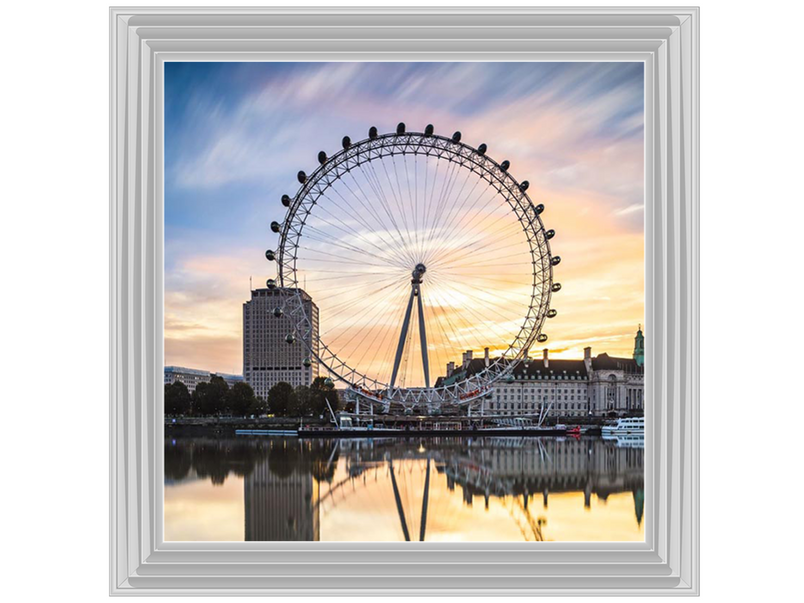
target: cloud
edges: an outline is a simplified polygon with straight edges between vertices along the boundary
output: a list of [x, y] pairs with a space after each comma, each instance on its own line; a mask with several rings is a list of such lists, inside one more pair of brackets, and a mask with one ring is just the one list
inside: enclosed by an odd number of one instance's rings
[[[460, 130], [469, 144], [488, 143], [490, 156], [511, 161], [511, 172], [530, 181], [530, 197], [545, 204], [544, 222], [559, 233], [550, 245], [564, 260], [554, 274], [564, 287], [552, 300], [560, 314], [546, 324], [550, 347], [560, 354], [579, 357], [585, 344], [595, 343], [596, 351], [629, 354], [636, 324], [644, 321], [643, 148], [642, 72], [640, 64], [368, 63], [264, 63], [212, 68], [190, 64], [174, 93], [166, 129], [166, 356], [167, 362], [229, 372], [240, 372], [242, 304], [249, 296], [248, 278], [254, 275], [256, 286], [273, 275], [274, 267], [264, 261], [263, 251], [276, 246], [276, 237], [267, 229], [271, 219], [282, 220], [281, 193], [294, 194], [298, 169], [314, 170], [317, 151], [336, 152], [344, 135], [362, 139], [371, 125], [390, 132], [400, 120], [416, 131], [431, 122], [441, 134]], [[391, 229], [382, 230], [371, 206], [348, 216], [334, 205], [323, 205], [318, 216], [339, 227], [338, 247], [307, 236], [304, 253], [323, 260], [303, 275], [312, 290], [318, 278], [329, 287], [344, 286], [344, 293], [328, 303], [322, 297], [322, 331], [333, 328], [340, 307], [361, 314], [364, 323], [381, 310], [359, 293], [362, 287], [384, 287], [384, 249], [400, 237]], [[435, 316], [446, 307], [465, 307], [465, 314], [451, 326], [457, 335], [448, 348], [444, 334], [430, 333], [429, 344], [439, 365], [470, 340], [481, 338], [485, 319], [472, 314], [490, 295], [467, 286], [460, 290], [435, 286], [438, 273], [434, 268], [429, 301]], [[394, 346], [400, 318], [389, 309], [363, 346], [353, 346], [349, 354], [369, 367], [383, 365], [379, 350]], [[518, 269], [513, 258], [510, 267], [487, 277], [502, 311], [489, 328], [516, 329], [518, 285], [503, 282]], [[435, 243], [452, 252], [484, 237], [468, 215], [450, 217], [458, 228], [442, 230]], [[336, 261], [349, 262], [349, 247], [363, 246], [374, 255], [350, 290], [339, 282]], [[409, 279], [409, 268], [405, 266], [400, 278]], [[469, 269], [450, 276], [472, 275]], [[415, 230], [400, 236], [416, 238]]]
[[636, 212], [643, 211], [644, 209], [644, 203], [636, 203], [638, 204], [633, 204], [619, 210], [617, 210], [616, 215], [625, 215]]

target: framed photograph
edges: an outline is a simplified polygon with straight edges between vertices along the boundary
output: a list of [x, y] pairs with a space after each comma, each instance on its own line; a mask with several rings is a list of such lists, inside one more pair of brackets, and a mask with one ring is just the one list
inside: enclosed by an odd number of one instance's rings
[[698, 12], [696, 8], [409, 9], [111, 8], [111, 594], [585, 594], [698, 594]]

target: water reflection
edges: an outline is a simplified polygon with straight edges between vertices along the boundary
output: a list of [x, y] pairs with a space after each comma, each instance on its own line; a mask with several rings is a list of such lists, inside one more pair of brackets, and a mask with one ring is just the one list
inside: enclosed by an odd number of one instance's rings
[[[260, 541], [427, 540], [640, 540], [644, 539], [643, 442], [590, 439], [488, 438], [305, 440], [286, 438], [175, 438], [165, 442], [165, 536], [167, 540], [205, 540], [222, 539]], [[215, 522], [210, 519], [209, 502], [216, 501]]]

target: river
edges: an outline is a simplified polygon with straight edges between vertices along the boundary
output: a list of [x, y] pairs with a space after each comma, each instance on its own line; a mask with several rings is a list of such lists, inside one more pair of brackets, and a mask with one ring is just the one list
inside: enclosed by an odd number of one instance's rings
[[232, 438], [172, 437], [165, 440], [165, 541], [177, 541], [639, 541], [644, 540], [644, 450], [641, 442], [621, 442], [599, 438], [456, 438], [297, 439], [254, 436]]

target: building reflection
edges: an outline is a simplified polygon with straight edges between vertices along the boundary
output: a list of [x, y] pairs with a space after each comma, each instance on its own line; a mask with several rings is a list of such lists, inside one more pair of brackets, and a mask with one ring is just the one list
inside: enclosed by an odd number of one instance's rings
[[259, 464], [255, 469], [244, 481], [245, 521], [245, 541], [320, 541], [320, 527], [317, 501], [319, 490], [318, 481], [314, 479], [311, 472], [276, 473], [269, 460]]
[[633, 494], [637, 524], [641, 524], [644, 507], [644, 448], [632, 445], [622, 446], [616, 441], [597, 439], [570, 439], [503, 438], [491, 441], [483, 441], [471, 447], [462, 455], [451, 455], [443, 465], [449, 489], [453, 489], [457, 483], [463, 490], [462, 497], [469, 505], [474, 497], [482, 497], [487, 508], [491, 497], [520, 497], [525, 511], [534, 496], [539, 496], [544, 508], [548, 508], [550, 494], [584, 492], [584, 508], [590, 508], [593, 495], [604, 501], [612, 494], [629, 492]]
[[[488, 509], [490, 499], [498, 499], [507, 507], [526, 540], [542, 540], [543, 516], [549, 507], [551, 495], [568, 493], [583, 493], [583, 507], [590, 510], [594, 496], [604, 502], [612, 494], [631, 493], [636, 524], [641, 525], [644, 513], [644, 448], [641, 441], [604, 440], [599, 438], [428, 438], [412, 439], [299, 440], [294, 438], [176, 439], [165, 442], [165, 477], [167, 486], [189, 480], [209, 480], [213, 485], [222, 485], [231, 473], [244, 478], [245, 541], [320, 541], [322, 515], [334, 511], [333, 502], [358, 497], [382, 507], [390, 516], [397, 516], [405, 539], [425, 540], [429, 491], [432, 491], [432, 479], [445, 484], [437, 490], [459, 498], [464, 506], [483, 505]], [[417, 479], [422, 493], [421, 500], [405, 501], [400, 496], [395, 478], [404, 467], [408, 479]], [[383, 498], [360, 490], [379, 479], [389, 485]], [[409, 477], [410, 470], [421, 473], [413, 478]]]

